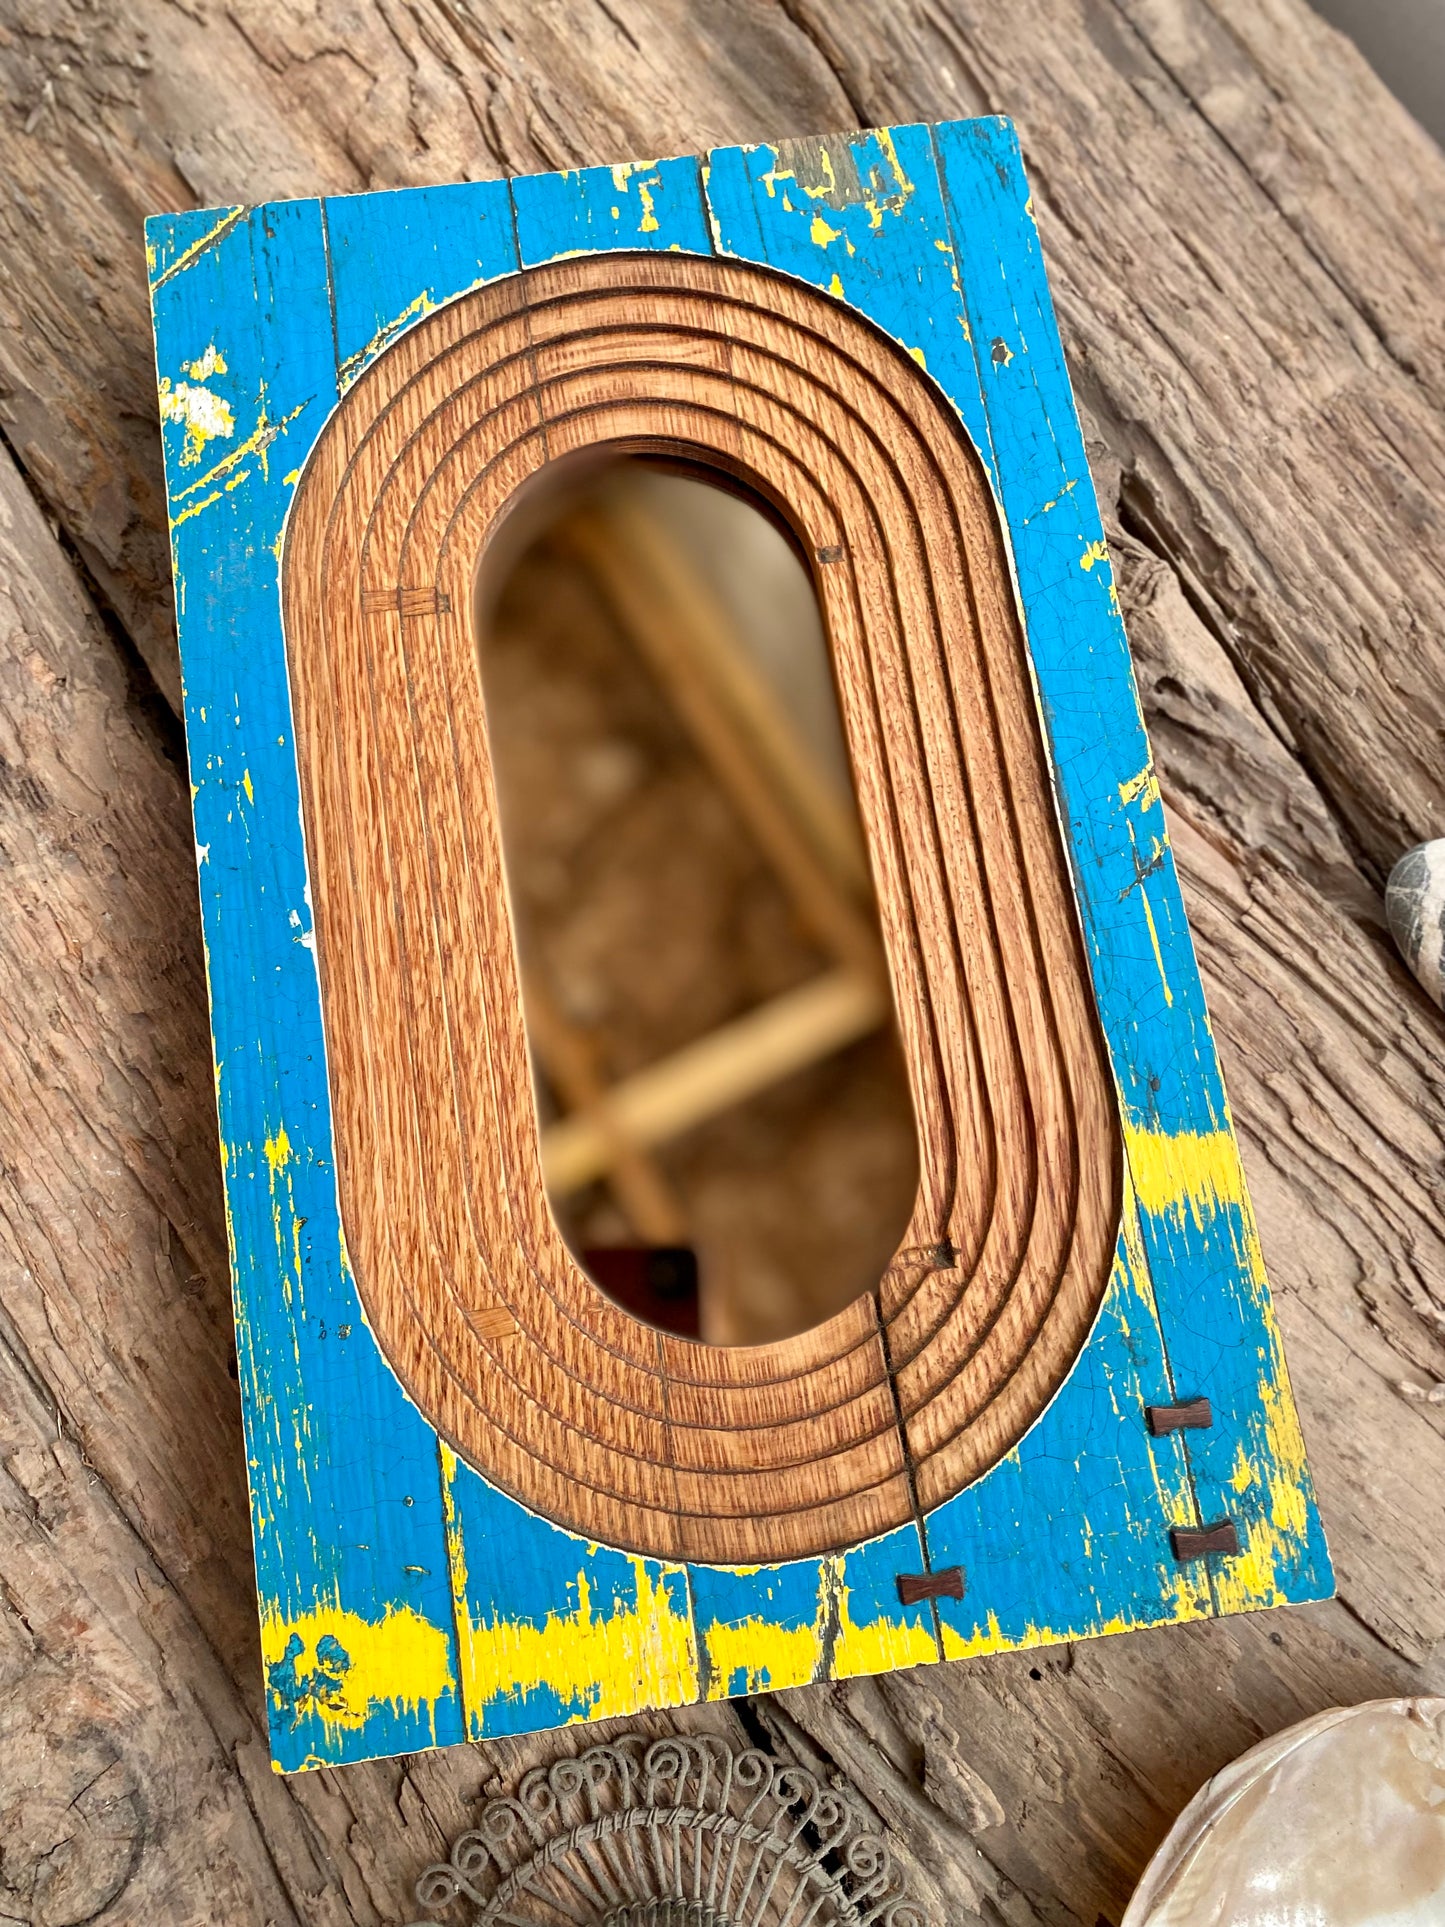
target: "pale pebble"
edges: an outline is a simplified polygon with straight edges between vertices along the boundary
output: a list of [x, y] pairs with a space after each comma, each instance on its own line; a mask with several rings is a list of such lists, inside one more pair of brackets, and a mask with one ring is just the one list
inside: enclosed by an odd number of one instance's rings
[[1402, 956], [1424, 989], [1438, 1006], [1445, 1009], [1445, 837], [1418, 845], [1402, 856], [1392, 869], [1386, 887], [1385, 902], [1388, 925]]

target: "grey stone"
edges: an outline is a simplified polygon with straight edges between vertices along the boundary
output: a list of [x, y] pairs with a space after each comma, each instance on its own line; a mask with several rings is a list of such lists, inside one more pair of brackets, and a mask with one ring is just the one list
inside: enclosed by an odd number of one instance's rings
[[1445, 837], [1413, 847], [1395, 864], [1387, 883], [1385, 901], [1388, 925], [1401, 954], [1424, 989], [1438, 1006], [1445, 1009]]

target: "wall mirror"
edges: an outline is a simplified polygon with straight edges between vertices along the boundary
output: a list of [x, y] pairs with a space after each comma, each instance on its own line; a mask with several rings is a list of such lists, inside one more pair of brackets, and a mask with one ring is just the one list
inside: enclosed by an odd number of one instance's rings
[[552, 1213], [582, 1268], [619, 1303], [661, 1327], [721, 1344], [759, 1343], [809, 1330], [874, 1288], [903, 1237], [917, 1192], [917, 1141], [865, 848], [813, 575], [777, 517], [712, 475], [633, 457], [592, 462], [538, 484], [493, 541], [480, 571], [477, 618], [485, 703], [522, 980], [523, 1006], [542, 1123], [542, 1169]]

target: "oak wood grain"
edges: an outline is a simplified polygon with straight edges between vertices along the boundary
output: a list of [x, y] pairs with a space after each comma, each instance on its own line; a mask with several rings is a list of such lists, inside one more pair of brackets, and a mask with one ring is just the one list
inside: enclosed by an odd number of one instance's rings
[[[999, 1460], [1044, 1407], [1075, 1358], [1107, 1284], [1119, 1225], [1120, 1140], [995, 512], [979, 464], [943, 401], [906, 355], [846, 308], [760, 269], [665, 254], [564, 261], [462, 297], [387, 350], [348, 391], [298, 481], [283, 560], [283, 596], [348, 1249], [368, 1315], [404, 1384], [466, 1458], [546, 1515], [608, 1543], [670, 1557], [772, 1562], [856, 1543], [938, 1504]], [[583, 454], [644, 448], [704, 460], [758, 489], [786, 516], [814, 565], [853, 762], [920, 1138], [916, 1211], [877, 1290], [814, 1330], [770, 1345], [717, 1349], [652, 1332], [610, 1305], [566, 1251], [544, 1195], [473, 612], [482, 553], [523, 489]], [[871, 940], [858, 919], [834, 935], [855, 971], [869, 969]], [[484, 1338], [473, 1314], [498, 1307], [516, 1325]]]

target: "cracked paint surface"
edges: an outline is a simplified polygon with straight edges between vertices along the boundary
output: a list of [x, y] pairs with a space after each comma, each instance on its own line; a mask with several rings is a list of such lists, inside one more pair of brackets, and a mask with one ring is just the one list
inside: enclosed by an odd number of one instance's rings
[[[1017, 146], [1007, 122], [986, 120], [841, 135], [505, 181], [186, 213], [149, 222], [148, 244], [238, 1347], [273, 1759], [285, 1771], [601, 1716], [1323, 1596], [1331, 1576], [1192, 948]], [[569, 254], [641, 247], [731, 256], [793, 275], [867, 315], [923, 367], [952, 403], [1000, 504], [1124, 1133], [1127, 1205], [1112, 1279], [1092, 1335], [1051, 1405], [1010, 1455], [923, 1522], [826, 1558], [755, 1570], [670, 1565], [587, 1543], [535, 1516], [457, 1461], [401, 1391], [365, 1323], [342, 1236], [277, 581], [285, 515], [308, 452], [350, 381], [427, 312], [484, 282]], [[1242, 1551], [1176, 1565], [1167, 1531], [1227, 1516], [1238, 1523]], [[1212, 1399], [1213, 1430], [1152, 1439], [1142, 1407], [1201, 1394]], [[965, 1597], [902, 1607], [896, 1578], [961, 1565]]]

